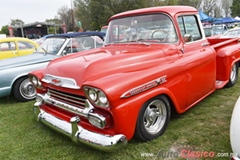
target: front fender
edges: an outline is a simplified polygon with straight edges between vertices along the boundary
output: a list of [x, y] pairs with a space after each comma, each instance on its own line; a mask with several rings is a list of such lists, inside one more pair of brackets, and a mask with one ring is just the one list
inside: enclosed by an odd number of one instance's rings
[[166, 95], [169, 99], [175, 106], [176, 108], [180, 108], [176, 105], [178, 104], [173, 94], [168, 88], [163, 87], [159, 88], [150, 90], [147, 92], [142, 93], [129, 98], [120, 99], [119, 101], [123, 102], [121, 104], [116, 107], [115, 107], [111, 110], [114, 123], [115, 130], [119, 133], [125, 134], [128, 140], [129, 140], [133, 137], [135, 130], [135, 128], [139, 112], [144, 103], [150, 99], [159, 95]]

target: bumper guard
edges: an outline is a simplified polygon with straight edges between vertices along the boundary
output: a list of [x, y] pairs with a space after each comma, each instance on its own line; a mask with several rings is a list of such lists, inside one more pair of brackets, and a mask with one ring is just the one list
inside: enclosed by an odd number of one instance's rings
[[82, 143], [99, 150], [106, 151], [106, 152], [116, 150], [123, 147], [127, 145], [127, 141], [126, 137], [122, 134], [118, 134], [113, 136], [96, 133], [85, 129], [77, 124], [80, 122], [80, 118], [77, 116], [71, 118], [70, 123], [66, 121], [60, 119], [48, 113], [41, 109], [40, 108], [36, 102], [33, 109], [35, 115], [37, 116], [37, 120], [41, 122], [54, 130], [59, 132], [69, 137], [75, 142], [79, 144]]

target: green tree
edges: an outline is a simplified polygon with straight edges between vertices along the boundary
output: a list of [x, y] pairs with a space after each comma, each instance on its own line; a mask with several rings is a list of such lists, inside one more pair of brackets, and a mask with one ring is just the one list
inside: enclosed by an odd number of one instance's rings
[[222, 17], [220, 8], [217, 6], [214, 7], [212, 18], [214, 16], [215, 17], [219, 17], [217, 18]]
[[48, 31], [49, 34], [54, 34], [58, 33], [59, 27], [62, 27], [62, 23], [63, 24], [61, 20], [59, 18], [55, 17], [54, 19], [46, 19], [45, 22], [49, 24]]
[[199, 9], [202, 2], [202, 0], [178, 0], [178, 4], [177, 2], [178, 5], [183, 5], [192, 6], [198, 9]]
[[59, 18], [55, 17], [54, 19], [46, 19], [45, 22], [55, 24], [62, 24], [62, 22]]
[[240, 0], [233, 0], [232, 5], [233, 6], [230, 6], [231, 13], [232, 17], [240, 16]]
[[68, 31], [73, 31], [74, 29], [73, 30], [72, 17], [72, 10], [67, 7], [69, 6], [65, 5], [58, 9], [57, 15], [59, 16], [60, 22], [62, 22], [62, 24], [65, 23], [66, 25], [67, 32]]
[[218, 1], [214, 0], [204, 0], [203, 7], [203, 12], [208, 15], [211, 15], [213, 13], [211, 12], [215, 10], [214, 9], [217, 3], [216, 2]]
[[103, 25], [107, 25], [108, 23], [108, 19], [112, 16], [118, 13], [130, 10], [152, 6], [156, 4], [157, 0], [149, 0], [151, 1], [145, 0], [128, 0], [130, 1], [122, 0], [107, 0], [109, 1], [103, 0], [75, 0], [74, 3], [75, 8], [76, 6], [75, 14], [77, 19], [78, 19], [82, 22], [84, 30], [99, 30]]
[[[222, 8], [225, 12], [225, 17], [228, 17], [230, 14], [230, 8], [232, 1], [233, 0], [223, 0], [222, 3]], [[239, 0], [239, 2], [240, 2], [240, 1]]]
[[167, 6], [168, 5], [177, 5], [177, 0], [168, 0]]
[[75, 0], [74, 3], [75, 9], [74, 13], [76, 20], [81, 22], [83, 30], [92, 30], [91, 26], [92, 20], [90, 9], [88, 8], [90, 1], [91, 0]]
[[2, 26], [0, 33], [3, 34], [9, 35], [8, 25], [4, 25], [6, 26]]
[[18, 27], [25, 24], [24, 23], [22, 20], [18, 19], [11, 19], [11, 21], [10, 25], [13, 27]]

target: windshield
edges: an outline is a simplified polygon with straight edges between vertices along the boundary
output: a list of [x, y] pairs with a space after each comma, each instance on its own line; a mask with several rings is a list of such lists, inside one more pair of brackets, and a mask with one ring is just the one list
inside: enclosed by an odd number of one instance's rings
[[72, 53], [81, 51], [95, 48], [98, 48], [102, 46], [104, 41], [98, 36], [92, 36], [86, 35], [84, 36], [80, 36], [72, 38], [68, 43], [64, 49], [64, 50], [68, 55], [68, 53]]
[[213, 27], [213, 31], [214, 35], [217, 35], [225, 33], [227, 29], [226, 26], [220, 25], [216, 26], [218, 25], [214, 26]]
[[230, 30], [225, 33], [220, 37], [224, 38], [235, 38], [240, 37], [240, 29], [236, 29], [238, 30]]
[[136, 42], [140, 41], [156, 43], [172, 43], [177, 42], [178, 39], [177, 36], [175, 28], [171, 20], [167, 15], [163, 14], [154, 14], [150, 15], [145, 15], [139, 16], [129, 17], [113, 20], [109, 23], [107, 33], [106, 40], [106, 44], [111, 43], [117, 43]]
[[37, 52], [40, 52], [46, 54], [57, 54], [66, 40], [66, 38], [63, 38], [55, 37], [53, 38], [47, 38], [41, 45], [37, 50]]

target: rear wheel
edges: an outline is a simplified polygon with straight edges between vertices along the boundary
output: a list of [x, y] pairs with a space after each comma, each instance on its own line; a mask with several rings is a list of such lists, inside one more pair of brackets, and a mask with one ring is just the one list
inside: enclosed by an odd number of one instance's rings
[[14, 97], [20, 101], [24, 102], [32, 100], [36, 97], [36, 90], [32, 83], [30, 81], [28, 77], [23, 77], [19, 79], [15, 82], [15, 83], [13, 87], [13, 93]]
[[235, 85], [238, 79], [238, 77], [239, 65], [237, 61], [236, 63], [234, 63], [231, 69], [230, 76], [229, 80], [225, 87], [231, 87]]
[[157, 138], [163, 134], [167, 127], [170, 117], [171, 112], [170, 105], [169, 101], [166, 96], [160, 95], [146, 102], [142, 107], [139, 112], [135, 132], [135, 136], [140, 139], [144, 141], [148, 141]]

